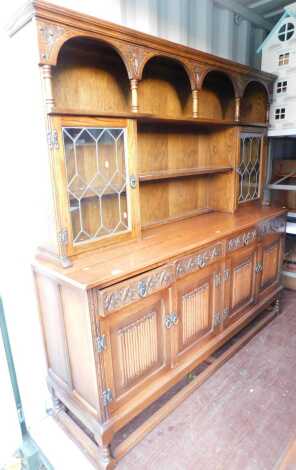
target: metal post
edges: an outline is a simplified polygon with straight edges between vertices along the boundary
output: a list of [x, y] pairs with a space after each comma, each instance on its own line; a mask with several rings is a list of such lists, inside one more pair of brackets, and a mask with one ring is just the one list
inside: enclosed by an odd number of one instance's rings
[[23, 460], [24, 469], [29, 470], [53, 470], [53, 468], [42, 453], [30, 435], [27, 428], [22, 405], [20, 393], [18, 385], [14, 363], [10, 344], [6, 321], [5, 318], [3, 306], [1, 298], [0, 299], [0, 329], [2, 337], [11, 383], [18, 415], [22, 438], [22, 447], [20, 450]]

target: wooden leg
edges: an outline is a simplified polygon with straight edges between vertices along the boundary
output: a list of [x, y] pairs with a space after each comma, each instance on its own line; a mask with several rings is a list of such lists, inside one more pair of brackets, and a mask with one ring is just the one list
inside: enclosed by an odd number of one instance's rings
[[279, 298], [277, 298], [274, 305], [274, 308], [277, 315], [280, 314], [280, 302]]
[[110, 470], [114, 468], [116, 463], [111, 454], [110, 445], [108, 445], [101, 448], [101, 454], [102, 456], [100, 460], [100, 467], [104, 470]]

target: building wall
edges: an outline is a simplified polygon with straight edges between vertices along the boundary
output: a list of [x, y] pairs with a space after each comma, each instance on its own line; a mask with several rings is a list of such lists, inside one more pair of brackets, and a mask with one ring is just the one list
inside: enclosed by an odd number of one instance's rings
[[[271, 131], [285, 132], [289, 130], [296, 130], [296, 121], [295, 117], [296, 105], [296, 22], [295, 18], [288, 17], [279, 27], [283, 26], [286, 22], [294, 24], [295, 32], [293, 36], [287, 41], [279, 41], [277, 31], [272, 34], [264, 46], [262, 54], [262, 70], [275, 74], [278, 78], [275, 82], [272, 102], [270, 110], [270, 127]], [[289, 54], [289, 60], [287, 64], [280, 64], [279, 56], [287, 53]], [[285, 93], [282, 91], [278, 93], [278, 83], [287, 82]], [[282, 110], [280, 116], [285, 117], [282, 119], [276, 119], [276, 111]]]

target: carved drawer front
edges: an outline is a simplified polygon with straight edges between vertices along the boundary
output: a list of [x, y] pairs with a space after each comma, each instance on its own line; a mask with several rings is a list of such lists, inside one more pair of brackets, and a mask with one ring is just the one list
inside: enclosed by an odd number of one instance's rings
[[165, 324], [169, 309], [168, 290], [155, 294], [110, 316], [98, 320], [100, 325], [101, 333], [105, 338], [105, 348], [103, 352], [104, 359], [107, 388], [111, 390], [113, 399], [109, 406], [110, 410], [115, 409], [133, 397], [140, 387], [147, 386], [156, 380], [159, 375], [165, 368], [169, 368], [169, 330]]
[[181, 278], [186, 275], [200, 270], [219, 260], [223, 255], [224, 249], [223, 251], [224, 245], [221, 241], [212, 246], [205, 249], [192, 254], [181, 259], [175, 262], [176, 278]]
[[227, 240], [226, 249], [227, 252], [233, 252], [238, 249], [240, 249], [246, 246], [248, 246], [255, 242], [257, 238], [257, 231], [255, 227], [253, 227], [240, 233], [233, 236]]
[[164, 267], [150, 271], [144, 274], [102, 290], [96, 289], [96, 295], [98, 299], [98, 315], [105, 316], [126, 306], [145, 298], [154, 293], [170, 286], [175, 280], [173, 264]]
[[204, 271], [195, 273], [177, 282], [176, 286], [177, 304], [177, 313], [178, 321], [176, 331], [177, 337], [175, 343], [177, 346], [177, 360], [184, 353], [190, 349], [199, 346], [200, 343], [214, 333], [216, 325], [214, 312], [220, 312], [222, 307], [223, 289], [223, 283], [219, 284], [216, 282], [217, 276], [220, 272], [220, 264], [216, 264]]
[[258, 233], [259, 233], [261, 237], [272, 234], [280, 234], [285, 233], [286, 229], [286, 216], [281, 216], [265, 221], [258, 225]]
[[263, 289], [267, 287], [276, 281], [278, 277], [279, 271], [280, 265], [279, 267], [280, 261], [280, 241], [275, 241], [269, 245], [263, 246], [262, 255], [262, 275], [261, 279], [260, 288]]

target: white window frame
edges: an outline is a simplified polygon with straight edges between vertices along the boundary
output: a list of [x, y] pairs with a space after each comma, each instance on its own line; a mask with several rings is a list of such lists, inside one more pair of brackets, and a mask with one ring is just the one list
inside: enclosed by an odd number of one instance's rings
[[278, 56], [278, 64], [279, 66], [288, 65], [290, 60], [290, 53], [288, 52], [284, 53], [283, 53]]
[[284, 120], [286, 117], [286, 108], [284, 107], [280, 107], [282, 108], [276, 108], [274, 114], [275, 121], [276, 120]]
[[[278, 31], [278, 38], [281, 42], [285, 42], [293, 37], [293, 36], [295, 32], [295, 25], [290, 21], [288, 21], [288, 22], [281, 26], [281, 27]], [[293, 33], [291, 34], [288, 38], [289, 33]]]
[[276, 84], [276, 92], [277, 94], [286, 93], [287, 91], [288, 81], [286, 80], [281, 80], [283, 81], [278, 81]]

